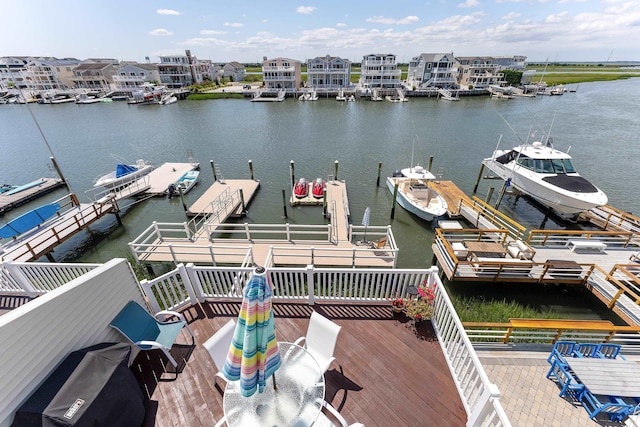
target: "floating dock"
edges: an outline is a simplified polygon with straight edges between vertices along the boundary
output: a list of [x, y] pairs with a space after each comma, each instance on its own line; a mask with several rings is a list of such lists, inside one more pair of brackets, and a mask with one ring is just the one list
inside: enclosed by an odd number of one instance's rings
[[[205, 193], [188, 208], [186, 215], [192, 217], [202, 215], [217, 215], [220, 223], [225, 221], [230, 216], [241, 216], [243, 213], [242, 201], [239, 196], [241, 189], [244, 200], [244, 207], [250, 203], [254, 196], [260, 185], [260, 180], [242, 179], [227, 179], [216, 181]], [[224, 210], [224, 214], [220, 214], [220, 209]]]
[[165, 192], [169, 185], [174, 183], [188, 171], [199, 169], [199, 163], [165, 163], [160, 166], [149, 173], [149, 189], [147, 190], [147, 194], [155, 196], [164, 196]]
[[11, 195], [0, 195], [0, 214], [7, 212], [26, 203], [52, 191], [64, 185], [63, 180], [52, 178], [40, 178], [41, 183], [35, 185], [31, 187]]

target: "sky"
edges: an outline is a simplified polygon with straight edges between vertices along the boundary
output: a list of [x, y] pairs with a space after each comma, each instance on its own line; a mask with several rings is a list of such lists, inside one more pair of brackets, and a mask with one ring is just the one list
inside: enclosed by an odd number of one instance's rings
[[375, 53], [395, 53], [399, 62], [405, 63], [422, 53], [452, 53], [456, 56], [498, 56], [525, 55], [529, 62], [593, 61], [597, 62], [640, 61], [640, 0], [360, 0], [270, 1], [122, 0], [96, 1], [60, 0], [0, 0], [0, 12], [3, 17], [0, 27], [0, 56], [51, 56], [61, 58], [111, 58], [143, 62], [159, 62], [159, 55], [181, 55], [187, 48], [197, 57], [219, 63], [234, 61], [245, 63], [261, 62], [263, 57], [285, 57], [300, 60], [326, 55], [337, 56], [360, 62], [363, 55]]

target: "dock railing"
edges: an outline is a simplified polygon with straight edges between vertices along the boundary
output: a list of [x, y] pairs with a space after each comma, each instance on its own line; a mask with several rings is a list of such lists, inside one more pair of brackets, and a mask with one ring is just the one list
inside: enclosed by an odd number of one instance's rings
[[551, 344], [561, 340], [566, 340], [579, 342], [612, 343], [623, 345], [623, 349], [636, 354], [640, 352], [640, 326], [616, 326], [609, 321], [595, 320], [530, 319], [522, 319], [514, 318], [504, 323], [480, 322], [462, 322], [467, 335], [471, 341], [485, 343], [494, 342], [506, 344], [511, 343], [538, 343]]
[[516, 240], [523, 240], [526, 231], [525, 227], [519, 224], [504, 214], [478, 198], [474, 195], [471, 202], [463, 198], [460, 200], [459, 211], [465, 218], [477, 228], [490, 228], [507, 230], [510, 238]]
[[217, 239], [219, 241], [229, 240], [254, 241], [274, 241], [276, 245], [278, 240], [293, 241], [321, 241], [330, 242], [330, 233], [328, 225], [302, 225], [286, 223], [287, 224], [256, 224], [244, 223], [240, 224], [226, 223], [208, 223], [203, 226], [204, 231], [211, 241], [216, 240], [216, 234], [220, 234], [225, 236]]
[[629, 213], [620, 210], [611, 206], [607, 205], [590, 209], [589, 212], [590, 220], [604, 229], [617, 228], [639, 234], [640, 232], [640, 218]]
[[584, 230], [530, 230], [528, 243], [533, 246], [567, 246], [570, 240], [596, 240], [609, 246], [625, 248], [630, 245], [639, 244], [637, 240], [637, 234], [632, 232], [616, 231]]

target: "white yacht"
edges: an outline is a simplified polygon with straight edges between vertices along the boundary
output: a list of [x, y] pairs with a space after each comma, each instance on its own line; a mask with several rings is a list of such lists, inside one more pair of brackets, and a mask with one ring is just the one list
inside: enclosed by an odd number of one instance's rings
[[595, 207], [605, 205], [608, 200], [604, 192], [599, 189], [578, 173], [572, 164], [570, 155], [552, 147], [550, 137], [546, 144], [539, 141], [514, 147], [510, 150], [495, 150], [492, 156], [483, 160], [483, 164], [514, 188], [536, 200], [543, 205], [551, 208], [563, 217], [571, 217]]
[[393, 176], [387, 178], [387, 185], [391, 193], [394, 194], [396, 183], [398, 186], [398, 191], [396, 197], [398, 204], [411, 213], [425, 220], [430, 221], [437, 217], [444, 215], [447, 211], [447, 204], [443, 197], [438, 194], [433, 188], [428, 185], [428, 182], [436, 178], [433, 174], [419, 165], [396, 171]]
[[135, 165], [130, 165], [122, 163], [117, 165], [115, 170], [98, 178], [94, 186], [95, 187], [115, 188], [130, 184], [137, 179], [148, 174], [153, 170], [153, 166], [146, 163], [143, 159], [138, 159]]

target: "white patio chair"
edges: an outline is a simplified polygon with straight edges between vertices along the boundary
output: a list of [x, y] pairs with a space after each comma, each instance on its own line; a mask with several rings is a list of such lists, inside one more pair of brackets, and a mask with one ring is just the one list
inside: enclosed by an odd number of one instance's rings
[[316, 421], [313, 425], [315, 427], [364, 427], [364, 424], [358, 423], [348, 424], [342, 415], [330, 404], [323, 400], [322, 402], [323, 408], [327, 411], [321, 411]]
[[331, 364], [336, 359], [333, 355], [341, 327], [325, 317], [314, 311], [311, 315], [306, 335], [296, 340], [294, 344], [299, 345], [304, 340], [304, 347], [315, 359], [319, 365], [323, 373], [327, 371]]
[[216, 427], [221, 427], [226, 424], [226, 417], [224, 416], [213, 426]]
[[[216, 372], [214, 380], [214, 388], [217, 383], [219, 378], [226, 384], [226, 378], [222, 372], [222, 368], [226, 359], [233, 337], [235, 329], [235, 321], [231, 319], [211, 337], [206, 341], [203, 345], [208, 352], [218, 372]], [[222, 384], [220, 389], [223, 390]]]

